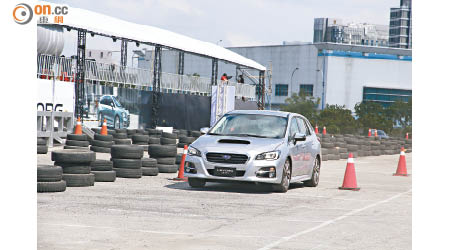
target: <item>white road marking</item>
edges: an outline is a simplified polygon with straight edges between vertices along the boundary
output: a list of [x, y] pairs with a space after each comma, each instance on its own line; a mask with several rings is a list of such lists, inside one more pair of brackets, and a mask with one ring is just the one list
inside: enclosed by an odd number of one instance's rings
[[144, 233], [156, 234], [177, 235], [183, 235], [197, 237], [217, 237], [224, 238], [228, 237], [243, 238], [277, 238], [275, 239], [281, 238], [276, 236], [260, 235], [224, 235], [211, 234], [199, 233], [193, 233], [171, 232], [159, 231], [145, 230], [133, 229], [116, 227], [96, 226], [85, 225], [75, 224], [68, 224], [46, 223], [39, 223], [37, 224], [53, 226], [69, 227], [86, 228], [100, 229], [121, 230], [130, 231]]
[[280, 244], [290, 240], [294, 238], [314, 231], [329, 225], [346, 218], [350, 216], [360, 212], [384, 203], [386, 203], [412, 191], [412, 189], [409, 190], [405, 192], [399, 193], [387, 199], [379, 201], [358, 209], [353, 210], [343, 215], [338, 217], [331, 220], [326, 221], [316, 226], [296, 233], [289, 236], [283, 237], [280, 239], [259, 249], [260, 250], [266, 250], [271, 249], [276, 246]]

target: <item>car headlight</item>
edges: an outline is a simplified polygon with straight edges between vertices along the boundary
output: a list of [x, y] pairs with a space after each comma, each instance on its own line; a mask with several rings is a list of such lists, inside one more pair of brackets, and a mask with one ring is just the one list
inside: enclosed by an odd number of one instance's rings
[[201, 157], [201, 152], [197, 149], [195, 148], [190, 146], [188, 149], [188, 154], [192, 156], [197, 156]]
[[280, 154], [281, 152], [277, 150], [278, 151], [274, 151], [262, 153], [256, 156], [255, 160], [277, 160], [280, 156]]

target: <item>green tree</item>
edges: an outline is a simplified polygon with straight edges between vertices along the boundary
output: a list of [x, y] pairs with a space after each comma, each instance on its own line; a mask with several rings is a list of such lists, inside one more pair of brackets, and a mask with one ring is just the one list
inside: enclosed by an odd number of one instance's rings
[[358, 119], [357, 119], [359, 126], [365, 130], [367, 130], [370, 128], [374, 128], [383, 130], [388, 133], [392, 132], [393, 125], [393, 121], [388, 109], [385, 109], [381, 104], [374, 102], [363, 102], [355, 104], [355, 112]]
[[354, 134], [357, 130], [357, 124], [355, 119], [352, 115], [351, 110], [345, 108], [345, 106], [333, 105], [327, 105], [325, 109], [321, 111], [318, 117], [318, 123], [322, 126], [326, 126], [328, 133], [337, 134], [341, 134], [350, 133]]
[[308, 96], [303, 93], [298, 94], [294, 93], [291, 97], [289, 97], [285, 100], [286, 104], [281, 107], [282, 112], [283, 111], [297, 113], [302, 115], [306, 117], [310, 122], [314, 124], [315, 121], [317, 121], [318, 110], [317, 109], [320, 99], [309, 96]]

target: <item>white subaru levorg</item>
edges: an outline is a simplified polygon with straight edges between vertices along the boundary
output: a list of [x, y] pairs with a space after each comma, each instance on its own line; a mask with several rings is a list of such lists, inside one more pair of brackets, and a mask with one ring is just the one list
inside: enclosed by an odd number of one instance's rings
[[211, 128], [203, 128], [202, 132], [206, 133], [189, 146], [184, 169], [185, 174], [191, 187], [203, 187], [208, 182], [217, 182], [238, 181], [271, 184], [276, 192], [287, 192], [291, 182], [303, 182], [307, 186], [313, 187], [318, 186], [321, 162], [321, 148], [320, 141], [316, 136], [309, 121], [301, 115], [294, 113], [275, 111], [249, 110], [240, 110], [227, 113]]

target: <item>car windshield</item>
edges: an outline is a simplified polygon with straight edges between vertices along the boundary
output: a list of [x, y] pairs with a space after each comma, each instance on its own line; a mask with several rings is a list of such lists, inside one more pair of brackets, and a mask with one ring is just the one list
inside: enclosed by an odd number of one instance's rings
[[112, 97], [113, 100], [117, 108], [118, 107], [122, 107], [119, 101], [116, 101], [118, 100], [114, 97]]
[[276, 116], [267, 115], [245, 114], [228, 114], [221, 118], [211, 130], [208, 134], [213, 135], [245, 136], [267, 138], [280, 138], [284, 137], [287, 125], [287, 118]]

